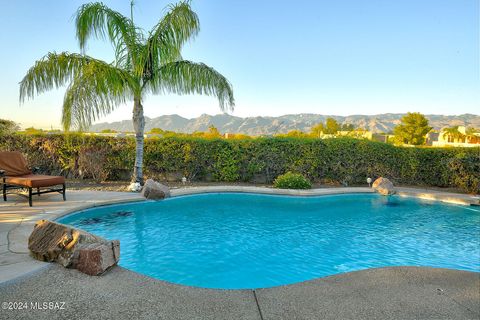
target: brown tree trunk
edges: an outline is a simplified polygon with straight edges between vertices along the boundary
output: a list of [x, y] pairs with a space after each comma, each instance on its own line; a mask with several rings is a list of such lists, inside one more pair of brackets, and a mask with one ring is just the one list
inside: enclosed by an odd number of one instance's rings
[[144, 133], [145, 121], [143, 112], [143, 108], [140, 97], [135, 97], [134, 99], [133, 120], [133, 124], [135, 132], [136, 146], [136, 155], [133, 175], [132, 176], [132, 182], [137, 182], [143, 185], [143, 160], [144, 138]]

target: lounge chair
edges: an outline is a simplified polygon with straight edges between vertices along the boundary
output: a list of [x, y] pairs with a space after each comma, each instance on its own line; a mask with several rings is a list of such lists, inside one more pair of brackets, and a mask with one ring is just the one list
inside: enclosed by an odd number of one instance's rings
[[[4, 201], [7, 201], [7, 189], [27, 189], [28, 193], [29, 205], [32, 206], [32, 195], [38, 195], [46, 193], [57, 192], [63, 195], [64, 202], [67, 199], [65, 193], [66, 189], [64, 177], [60, 176], [40, 175], [36, 174], [29, 168], [23, 155], [19, 152], [12, 152], [0, 151], [0, 176], [2, 176], [3, 197]], [[36, 188], [36, 192], [32, 191]]]

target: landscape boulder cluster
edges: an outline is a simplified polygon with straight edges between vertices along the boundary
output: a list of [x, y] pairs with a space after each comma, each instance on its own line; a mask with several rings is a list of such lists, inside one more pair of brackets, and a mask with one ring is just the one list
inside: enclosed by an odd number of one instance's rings
[[100, 275], [118, 263], [120, 256], [120, 244], [119, 240], [114, 240], [110, 241], [84, 231], [69, 226], [46, 220], [41, 220], [36, 223], [33, 231], [28, 240], [28, 246], [31, 256], [40, 261], [52, 262], [56, 262], [67, 268], [74, 268], [89, 275]]

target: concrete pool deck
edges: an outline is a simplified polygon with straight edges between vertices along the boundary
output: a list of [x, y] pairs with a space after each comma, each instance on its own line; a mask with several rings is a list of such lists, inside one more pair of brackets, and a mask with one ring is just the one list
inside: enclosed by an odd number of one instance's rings
[[[0, 318], [84, 318], [102, 314], [117, 318], [135, 318], [139, 316], [146, 318], [187, 319], [220, 319], [224, 318], [241, 319], [268, 319], [363, 318], [368, 319], [381, 318], [480, 319], [480, 277], [478, 273], [451, 270], [407, 267], [372, 269], [333, 276], [288, 286], [255, 290], [209, 290], [170, 284], [117, 267], [100, 277], [90, 277], [73, 270], [63, 269], [57, 265], [36, 261], [28, 255], [27, 240], [35, 222], [41, 219], [54, 219], [71, 212], [86, 208], [114, 203], [143, 200], [138, 194], [117, 192], [87, 191], [69, 191], [67, 195], [67, 201], [63, 202], [60, 195], [49, 194], [34, 198], [34, 206], [30, 208], [24, 198], [12, 195], [7, 202], [0, 201], [0, 302], [29, 301], [65, 301], [68, 309], [54, 312], [34, 310], [0, 310]], [[237, 186], [214, 186], [173, 189], [172, 196], [209, 192], [249, 192], [306, 196], [352, 193], [371, 193], [371, 188], [328, 188], [299, 191]], [[478, 204], [478, 197], [428, 190], [408, 188], [397, 188], [399, 196], [408, 196], [464, 204]]]
[[403, 267], [372, 269], [342, 274], [286, 286], [254, 290], [216, 290], [196, 288], [172, 284], [147, 277], [117, 266], [101, 277], [91, 277], [71, 269], [66, 269], [56, 264], [52, 264], [47, 267], [19, 279], [0, 284], [0, 302], [51, 302], [64, 303], [62, 310], [32, 310], [29, 304], [28, 310], [0, 310], [0, 318], [5, 319], [184, 319], [264, 319], [429, 319], [478, 319], [480, 315], [479, 273], [442, 269]]

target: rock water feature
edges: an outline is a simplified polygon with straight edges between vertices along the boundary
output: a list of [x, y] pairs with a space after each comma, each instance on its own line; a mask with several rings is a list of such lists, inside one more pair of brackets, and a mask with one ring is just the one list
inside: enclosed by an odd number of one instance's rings
[[73, 228], [69, 226], [45, 220], [40, 220], [36, 224], [28, 240], [28, 246], [31, 256], [37, 260], [49, 262], [57, 262], [65, 267], [77, 269], [82, 272], [91, 275], [100, 275], [119, 262], [120, 254], [120, 244], [119, 240], [110, 241], [81, 230]]

